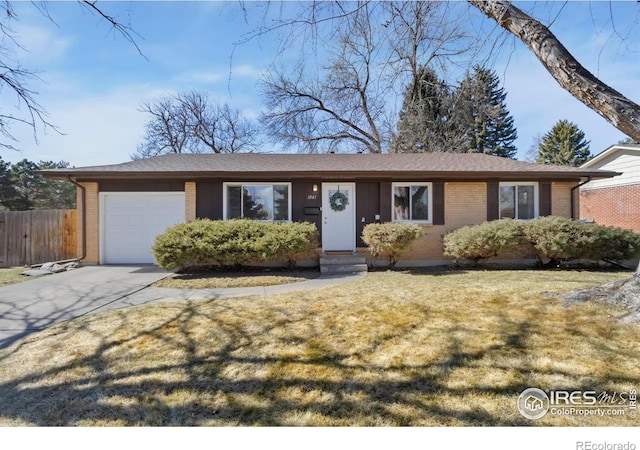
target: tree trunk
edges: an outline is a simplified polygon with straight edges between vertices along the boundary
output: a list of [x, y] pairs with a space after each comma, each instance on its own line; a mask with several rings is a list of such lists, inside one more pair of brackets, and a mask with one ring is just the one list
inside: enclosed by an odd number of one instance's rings
[[507, 1], [495, 0], [468, 0], [468, 2], [522, 41], [536, 56], [540, 60], [547, 70], [562, 87], [587, 106], [599, 114], [615, 127], [636, 141], [640, 141], [640, 106], [627, 98], [598, 79], [578, 62], [548, 28]]

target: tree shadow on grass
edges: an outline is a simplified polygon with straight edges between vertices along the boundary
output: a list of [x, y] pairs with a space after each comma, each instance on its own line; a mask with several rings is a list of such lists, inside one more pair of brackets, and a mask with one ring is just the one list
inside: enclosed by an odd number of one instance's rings
[[[502, 325], [490, 342], [482, 343], [473, 328], [453, 321], [445, 327], [432, 326], [425, 338], [444, 339], [439, 355], [433, 358], [403, 359], [381, 362], [379, 348], [400, 346], [402, 342], [417, 342], [415, 333], [424, 332], [429, 320], [428, 308], [389, 331], [368, 335], [367, 341], [353, 349], [331, 346], [342, 338], [340, 332], [330, 333], [302, 311], [290, 312], [285, 304], [262, 314], [235, 307], [232, 302], [184, 302], [162, 307], [164, 320], [145, 322], [145, 316], [129, 309], [109, 312], [110, 327], [101, 327], [104, 315], [63, 323], [0, 353], [0, 365], [22, 363], [29, 350], [43, 348], [52, 355], [67, 354], [62, 363], [22, 370], [19, 375], [0, 383], [0, 417], [14, 422], [44, 426], [95, 425], [150, 426], [239, 426], [339, 425], [382, 426], [450, 425], [487, 426], [535, 425], [517, 413], [516, 402], [519, 393], [530, 386], [535, 376], [550, 375], [574, 381], [573, 389], [607, 388], [612, 381], [607, 374], [586, 379], [576, 370], [541, 369], [530, 364], [531, 336], [538, 332], [536, 312], [517, 322], [505, 316], [498, 318]], [[498, 382], [471, 377], [465, 383], [454, 382], [465, 371], [485, 373], [489, 370], [503, 370], [514, 375], [510, 381]], [[640, 383], [638, 373], [615, 377], [615, 382], [636, 386]], [[590, 336], [576, 326], [568, 331], [589, 340]], [[69, 347], [71, 340], [75, 343], [91, 342], [90, 349]], [[604, 346], [598, 349], [605, 356], [612, 352]], [[137, 327], [130, 318], [141, 321]]]

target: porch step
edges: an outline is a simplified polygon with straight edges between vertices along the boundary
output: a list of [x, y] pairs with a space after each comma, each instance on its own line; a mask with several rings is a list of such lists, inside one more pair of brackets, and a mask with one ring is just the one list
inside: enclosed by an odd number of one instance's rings
[[367, 272], [368, 268], [366, 262], [365, 257], [356, 253], [352, 254], [339, 255], [333, 254], [326, 255], [328, 254], [322, 253], [319, 258], [320, 268], [321, 273], [326, 274], [353, 273], [358, 273]]

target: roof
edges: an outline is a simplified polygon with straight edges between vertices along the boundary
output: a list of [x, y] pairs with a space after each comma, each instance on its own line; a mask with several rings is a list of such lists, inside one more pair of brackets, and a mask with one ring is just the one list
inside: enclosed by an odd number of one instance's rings
[[608, 178], [618, 174], [613, 172], [561, 166], [543, 165], [476, 153], [353, 154], [272, 154], [236, 153], [232, 154], [168, 154], [151, 158], [136, 160], [120, 164], [45, 170], [38, 172], [47, 177], [62, 179], [71, 177], [77, 180], [126, 179], [174, 179], [181, 178], [198, 179], [218, 177], [243, 177], [249, 179], [263, 179], [280, 177], [282, 179], [318, 177], [324, 179], [364, 178], [400, 178], [408, 179], [412, 177], [452, 179], [502, 178], [506, 176], [516, 179], [536, 178], [557, 179], [578, 179], [584, 177]]
[[634, 144], [620, 144], [618, 145], [613, 145], [609, 147], [582, 165], [581, 168], [587, 168], [598, 167], [602, 163], [609, 158], [613, 158], [619, 153], [636, 154], [640, 157], [640, 145]]

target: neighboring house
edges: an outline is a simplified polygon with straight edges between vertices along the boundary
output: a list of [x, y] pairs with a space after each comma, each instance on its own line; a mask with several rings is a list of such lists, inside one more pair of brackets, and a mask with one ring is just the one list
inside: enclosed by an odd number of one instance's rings
[[591, 181], [580, 187], [580, 218], [594, 221], [599, 224], [624, 228], [640, 233], [640, 145], [613, 145], [580, 167], [584, 170], [606, 170], [618, 172], [622, 174], [614, 178], [598, 179]]
[[[367, 223], [393, 221], [419, 223], [425, 230], [425, 236], [415, 243], [403, 257], [404, 265], [422, 265], [448, 261], [443, 255], [442, 236], [447, 232], [463, 226], [506, 217], [528, 219], [544, 215], [577, 216], [577, 185], [589, 177], [604, 178], [615, 176], [613, 172], [535, 164], [481, 154], [432, 153], [428, 154], [172, 154], [114, 165], [40, 171], [47, 177], [70, 180], [80, 185], [78, 201], [81, 253], [86, 263], [153, 263], [151, 247], [155, 237], [173, 224], [198, 218], [221, 219], [244, 217], [260, 220], [309, 221], [316, 224], [321, 234], [322, 251], [352, 251], [365, 246], [359, 237]], [[344, 209], [335, 205], [346, 198]]]

